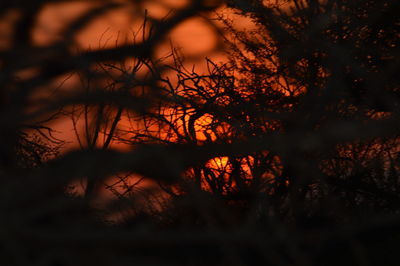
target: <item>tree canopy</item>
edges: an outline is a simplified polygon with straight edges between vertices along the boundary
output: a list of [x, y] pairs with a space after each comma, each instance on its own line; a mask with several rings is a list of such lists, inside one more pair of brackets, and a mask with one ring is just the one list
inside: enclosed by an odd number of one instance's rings
[[[64, 25], [58, 35], [46, 43], [38, 43], [35, 35], [42, 12], [54, 1], [10, 1], [0, 3], [0, 21], [5, 33], [0, 37], [1, 131], [0, 148], [1, 218], [0, 264], [9, 265], [129, 265], [133, 263], [163, 265], [369, 265], [398, 265], [396, 245], [399, 240], [400, 181], [399, 174], [399, 55], [400, 2], [396, 0], [364, 0], [208, 1], [194, 0], [175, 7], [163, 18], [151, 16], [145, 6], [152, 1], [82, 1], [86, 10]], [[192, 67], [185, 53], [171, 44], [169, 53], [159, 56], [172, 31], [191, 18], [204, 18], [222, 44], [227, 60], [218, 62], [210, 56], [204, 57], [204, 69]], [[127, 10], [141, 22], [126, 42], [116, 42], [114, 46], [83, 49], [77, 41], [78, 35], [97, 20], [117, 9]], [[66, 143], [54, 129], [60, 121], [70, 121], [78, 146], [66, 149]], [[235, 22], [221, 14], [221, 8], [251, 21], [251, 29], [237, 28]], [[72, 4], [76, 1], [64, 0], [57, 4]], [[160, 2], [168, 10], [168, 3]]]

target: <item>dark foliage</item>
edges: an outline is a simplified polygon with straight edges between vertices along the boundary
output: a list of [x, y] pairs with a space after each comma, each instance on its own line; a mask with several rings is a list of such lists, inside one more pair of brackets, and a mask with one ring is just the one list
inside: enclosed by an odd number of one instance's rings
[[[142, 8], [146, 1], [90, 1], [88, 10], [64, 27], [58, 38], [45, 44], [38, 44], [34, 35], [40, 15], [53, 1], [3, 1], [0, 5], [0, 21], [7, 33], [0, 40], [1, 127], [0, 152], [0, 263], [6, 265], [280, 265], [399, 265], [396, 247], [400, 240], [399, 127], [399, 51], [400, 4], [398, 0], [368, 0], [208, 1], [193, 0], [162, 19], [151, 18]], [[228, 61], [223, 64], [206, 59], [205, 72], [187, 68], [184, 54], [173, 48], [168, 56], [159, 59], [157, 50], [167, 39], [170, 32], [187, 19], [203, 16], [225, 4], [240, 16], [250, 18], [254, 25], [250, 31], [237, 30], [234, 22], [221, 16], [218, 20], [223, 27], [219, 38], [224, 39]], [[135, 7], [144, 23], [133, 35], [133, 42], [117, 44], [113, 47], [78, 51], [76, 37], [95, 20], [113, 10]], [[79, 147], [68, 150], [62, 148], [63, 141], [54, 137], [54, 123], [71, 119]], [[78, 81], [67, 85], [69, 78]]]

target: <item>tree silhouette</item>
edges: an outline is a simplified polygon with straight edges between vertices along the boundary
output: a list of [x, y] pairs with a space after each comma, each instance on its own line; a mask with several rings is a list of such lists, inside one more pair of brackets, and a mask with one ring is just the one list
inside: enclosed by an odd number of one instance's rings
[[[232, 0], [225, 3], [235, 12], [251, 19], [256, 29], [246, 32], [237, 29], [230, 21], [220, 16], [229, 60], [223, 64], [206, 59], [206, 71], [198, 72], [186, 66], [184, 56], [176, 48], [165, 58], [156, 58], [157, 47], [177, 25], [186, 20], [213, 10], [221, 4], [217, 1], [192, 1], [160, 20], [151, 18], [144, 12], [141, 34], [135, 42], [102, 49], [77, 52], [73, 49], [76, 35], [98, 17], [113, 9], [133, 5], [130, 1], [96, 2], [88, 11], [64, 28], [60, 39], [45, 45], [36, 44], [33, 37], [37, 17], [50, 1], [3, 2], [0, 19], [8, 25], [11, 34], [0, 53], [2, 94], [1, 183], [1, 229], [0, 257], [2, 263], [10, 265], [125, 265], [133, 262], [169, 265], [380, 265], [384, 257], [391, 266], [398, 262], [394, 249], [398, 240], [399, 183], [398, 148], [398, 98], [399, 80], [395, 74], [399, 68], [398, 25], [399, 2], [394, 0], [328, 0], [250, 1]], [[52, 141], [50, 124], [63, 114], [72, 120], [80, 147], [60, 154], [43, 140]], [[81, 79], [66, 92], [54, 84], [71, 76]], [[101, 207], [95, 206], [103, 186], [115, 195]], [[79, 182], [84, 183], [83, 197], [72, 193], [70, 187]], [[144, 189], [137, 185], [145, 179], [157, 189]], [[119, 143], [124, 143], [124, 151], [114, 146]]]

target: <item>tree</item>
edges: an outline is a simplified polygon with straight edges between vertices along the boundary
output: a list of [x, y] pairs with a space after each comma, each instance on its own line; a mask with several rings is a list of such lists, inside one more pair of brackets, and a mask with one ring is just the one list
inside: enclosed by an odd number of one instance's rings
[[[163, 20], [144, 18], [149, 30], [141, 42], [104, 49], [74, 53], [70, 46], [76, 34], [96, 17], [127, 2], [104, 3], [100, 1], [65, 30], [62, 40], [39, 48], [31, 39], [32, 23], [47, 2], [29, 3], [2, 3], [6, 15], [15, 7], [20, 15], [11, 31], [16, 37], [1, 54], [3, 101], [13, 103], [3, 108], [4, 150], [20, 163], [24, 162], [24, 155], [14, 153], [18, 137], [24, 124], [36, 125], [44, 130], [44, 124], [34, 122], [50, 117], [61, 108], [71, 116], [76, 126], [84, 124], [84, 132], [81, 147], [46, 161], [44, 165], [26, 172], [3, 171], [1, 191], [8, 203], [0, 202], [1, 210], [8, 219], [0, 222], [1, 228], [11, 228], [2, 234], [2, 253], [6, 264], [124, 265], [136, 261], [165, 264], [294, 265], [365, 265], [365, 260], [377, 264], [386, 250], [393, 249], [398, 233], [398, 129], [394, 126], [398, 121], [398, 80], [395, 75], [398, 64], [398, 1], [293, 0], [277, 2], [231, 0], [227, 3], [239, 13], [252, 19], [257, 29], [247, 34], [236, 29], [225, 20], [229, 63], [217, 64], [207, 58], [208, 69], [204, 74], [185, 67], [183, 57], [172, 51], [172, 63], [155, 58], [155, 48], [175, 26], [186, 19], [219, 6], [209, 1], [192, 1]], [[118, 177], [123, 183], [132, 172], [157, 183], [164, 193], [148, 198], [161, 201], [141, 204], [128, 185], [121, 194], [116, 185], [108, 187], [118, 196], [103, 209], [96, 209], [90, 203], [96, 195], [95, 187], [101, 185], [110, 177]], [[83, 82], [67, 94], [57, 91], [56, 98], [34, 101], [41, 90], [53, 86], [54, 78], [78, 72]], [[86, 197], [74, 197], [66, 193], [66, 187], [77, 180], [86, 180]], [[129, 145], [128, 151], [115, 150], [110, 143], [119, 141]], [[110, 225], [109, 215], [122, 215], [123, 222]], [[9, 243], [26, 242], [28, 248], [15, 250]], [[382, 247], [372, 242], [375, 238], [383, 240]], [[384, 256], [395, 264], [396, 257]], [[168, 77], [167, 70], [177, 78]], [[23, 79], [15, 79], [22, 72]]]

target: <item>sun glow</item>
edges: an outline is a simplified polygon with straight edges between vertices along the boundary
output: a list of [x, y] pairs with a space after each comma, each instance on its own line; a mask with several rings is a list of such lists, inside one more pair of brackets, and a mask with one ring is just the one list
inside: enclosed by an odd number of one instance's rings
[[229, 162], [229, 158], [227, 157], [216, 157], [208, 161], [206, 165], [212, 168], [217, 169], [223, 169], [227, 168], [228, 162]]

